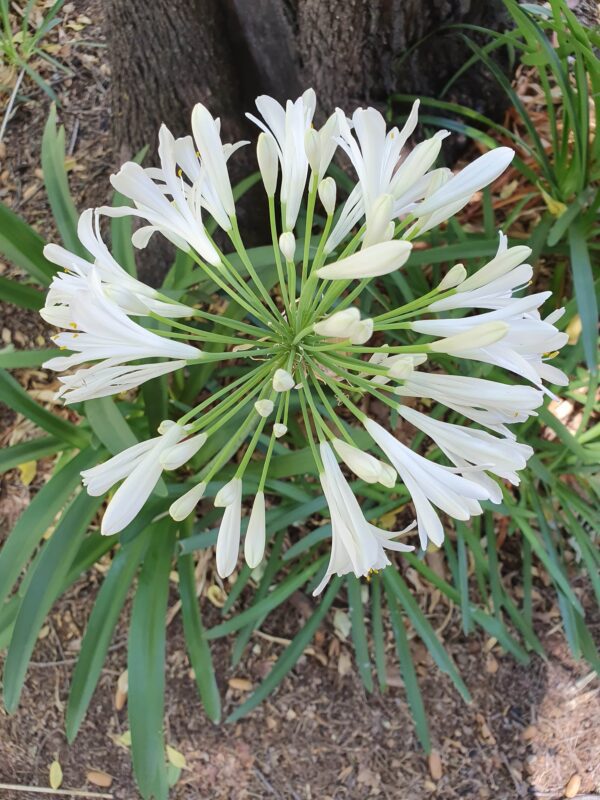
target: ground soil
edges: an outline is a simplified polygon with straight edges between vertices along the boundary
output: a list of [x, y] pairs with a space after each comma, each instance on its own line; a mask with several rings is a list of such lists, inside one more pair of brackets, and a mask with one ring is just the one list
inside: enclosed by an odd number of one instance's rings
[[[462, 634], [458, 611], [424, 588], [417, 598], [454, 658], [472, 694], [473, 702], [467, 706], [415, 639], [412, 647], [431, 725], [435, 754], [428, 760], [417, 743], [389, 636], [387, 693], [366, 694], [355, 672], [351, 646], [331, 613], [312, 645], [275, 693], [241, 723], [215, 726], [207, 720], [196, 697], [184, 646], [180, 616], [174, 612], [168, 636], [166, 726], [168, 743], [185, 755], [187, 765], [172, 795], [181, 800], [264, 798], [317, 799], [362, 798], [504, 800], [532, 797], [557, 800], [573, 789], [580, 796], [599, 798], [600, 786], [600, 685], [584, 664], [573, 663], [560, 632], [560, 618], [553, 594], [540, 583], [534, 609], [536, 627], [549, 656], [520, 666], [492, 640]], [[118, 740], [127, 729], [125, 698], [117, 685], [126, 665], [127, 615], [121, 620], [88, 715], [77, 740], [69, 747], [64, 734], [64, 710], [72, 667], [105, 565], [101, 563], [60, 599], [44, 627], [34, 653], [20, 707], [13, 717], [0, 710], [0, 783], [17, 785], [19, 789], [0, 789], [1, 800], [36, 799], [33, 787], [49, 787], [49, 764], [58, 759], [63, 770], [63, 788], [76, 792], [106, 793], [118, 800], [137, 799], [127, 746]], [[104, 202], [109, 196], [108, 176], [115, 166], [111, 149], [109, 102], [110, 74], [104, 60], [101, 3], [97, 0], [80, 0], [65, 6], [62, 24], [51, 34], [57, 56], [73, 70], [71, 78], [47, 72], [63, 104], [58, 113], [66, 128], [71, 184], [79, 209]], [[19, 104], [0, 149], [0, 196], [48, 238], [55, 237], [39, 170], [39, 147], [49, 101], [32, 85], [25, 86], [30, 98]], [[230, 642], [220, 641], [213, 647], [225, 714], [241, 702], [266, 673], [311, 606], [300, 594], [266, 620], [235, 672], [230, 666]], [[3, 477], [0, 522], [4, 535], [48, 475], [50, 460], [42, 460], [29, 486], [16, 469]], [[41, 345], [48, 332], [36, 315], [2, 305], [2, 340], [19, 348]], [[25, 421], [11, 413], [1, 417], [0, 445], [32, 434]], [[44, 372], [24, 369], [16, 375], [32, 392], [47, 392], [52, 388]], [[203, 594], [202, 602], [207, 624], [217, 623], [221, 613]], [[344, 597], [337, 599], [337, 612], [348, 611]], [[3, 263], [0, 272], [13, 275], [15, 269]], [[94, 772], [105, 773], [103, 788]]]

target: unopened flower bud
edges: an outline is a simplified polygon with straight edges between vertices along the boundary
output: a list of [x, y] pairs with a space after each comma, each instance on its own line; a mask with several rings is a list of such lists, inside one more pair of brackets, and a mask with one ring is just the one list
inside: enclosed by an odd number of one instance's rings
[[454, 288], [463, 282], [467, 275], [466, 270], [462, 264], [454, 265], [438, 285], [438, 291], [445, 291]]
[[318, 322], [313, 325], [313, 331], [319, 335], [334, 338], [348, 338], [353, 327], [360, 322], [360, 311], [355, 307], [349, 307], [349, 308], [336, 312], [325, 319]]
[[273, 427], [273, 432], [276, 438], [280, 438], [286, 434], [288, 429], [287, 426], [281, 423], [276, 423]]
[[498, 321], [476, 325], [469, 330], [438, 340], [423, 347], [433, 352], [441, 352], [451, 355], [455, 354], [459, 355], [463, 351], [477, 349], [488, 346], [502, 339], [508, 331], [510, 327], [504, 322]]
[[273, 411], [274, 405], [273, 401], [266, 399], [262, 399], [257, 401], [256, 401], [254, 405], [255, 409], [260, 416], [265, 418], [269, 416]]
[[312, 127], [305, 132], [304, 142], [305, 152], [310, 166], [314, 173], [318, 173], [319, 171], [321, 155], [320, 138], [319, 133]]
[[257, 157], [259, 168], [268, 198], [275, 195], [278, 173], [278, 158], [276, 142], [270, 134], [263, 132], [258, 136], [257, 147]]
[[296, 241], [293, 233], [288, 231], [281, 234], [279, 238], [279, 247], [286, 261], [293, 262], [295, 253]]
[[293, 376], [286, 370], [279, 368], [274, 374], [272, 383], [273, 389], [277, 392], [283, 392], [291, 390], [294, 387], [295, 383]]
[[337, 187], [333, 178], [331, 177], [327, 177], [320, 182], [318, 188], [318, 194], [321, 202], [328, 216], [332, 215], [335, 211]]
[[350, 342], [355, 345], [365, 344], [371, 337], [373, 333], [374, 325], [373, 319], [367, 318], [356, 323], [350, 330]]
[[181, 521], [188, 517], [192, 512], [197, 504], [203, 496], [206, 489], [206, 482], [199, 483], [171, 504], [169, 511], [170, 516], [176, 521]]
[[252, 507], [244, 544], [244, 551], [245, 559], [249, 567], [253, 569], [261, 562], [264, 555], [266, 535], [265, 504], [264, 494], [262, 491], [257, 493]]
[[388, 194], [384, 194], [377, 199], [374, 205], [370, 217], [367, 221], [367, 225], [361, 248], [364, 249], [381, 242], [389, 240], [389, 225], [392, 215], [393, 197]]
[[236, 500], [238, 492], [238, 484], [241, 480], [234, 478], [220, 488], [215, 497], [214, 502], [214, 507], [226, 507], [232, 504]]

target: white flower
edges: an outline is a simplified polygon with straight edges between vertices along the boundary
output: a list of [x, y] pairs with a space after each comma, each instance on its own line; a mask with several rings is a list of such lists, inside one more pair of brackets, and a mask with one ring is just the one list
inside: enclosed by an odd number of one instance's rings
[[202, 481], [189, 490], [183, 495], [172, 503], [169, 509], [170, 516], [176, 521], [181, 521], [187, 518], [192, 512], [205, 493], [207, 484]]
[[317, 181], [321, 179], [325, 174], [336, 150], [337, 144], [336, 138], [339, 131], [339, 122], [338, 115], [334, 113], [329, 118], [321, 129], [308, 128], [305, 134], [305, 150], [311, 168]]
[[524, 422], [543, 403], [543, 392], [530, 386], [504, 384], [495, 381], [460, 375], [449, 375], [412, 371], [405, 379], [401, 386], [396, 387], [395, 393], [402, 396], [425, 397], [445, 405], [472, 420], [506, 436], [514, 436], [505, 426], [509, 424]]
[[[406, 207], [403, 211], [409, 211], [419, 219], [436, 214], [435, 225], [456, 213], [465, 206], [476, 192], [493, 182], [508, 166], [514, 157], [514, 150], [507, 147], [498, 147], [482, 155], [450, 179], [440, 188], [420, 203]], [[430, 228], [431, 224], [426, 227], [417, 222], [416, 227], [421, 231]]]
[[386, 455], [399, 474], [411, 496], [416, 510], [419, 535], [422, 548], [426, 549], [428, 539], [438, 546], [442, 544], [444, 536], [443, 526], [432, 504], [451, 516], [464, 521], [475, 515], [481, 514], [482, 510], [479, 501], [493, 498], [491, 490], [475, 481], [456, 474], [453, 468], [442, 466], [419, 455], [401, 443], [380, 425], [371, 419], [365, 419], [365, 428]]
[[[207, 139], [206, 162], [199, 161], [191, 136], [176, 140], [164, 124], [159, 131], [159, 156], [162, 167], [145, 169], [133, 162], [126, 162], [116, 175], [111, 176], [111, 182], [115, 189], [134, 202], [135, 208], [124, 206], [103, 206], [98, 212], [113, 217], [134, 215], [145, 219], [150, 225], [137, 230], [132, 239], [135, 246], [144, 248], [155, 231], [159, 231], [182, 250], [193, 249], [212, 266], [220, 265], [220, 257], [208, 237], [202, 221], [202, 208], [206, 209], [226, 231], [232, 226], [227, 213], [231, 206], [224, 177], [221, 173], [219, 157], [215, 151], [216, 146], [208, 124], [202, 124], [199, 131]], [[243, 142], [233, 145], [221, 145], [221, 156], [224, 162]], [[190, 183], [183, 180], [184, 173]]]
[[404, 265], [409, 258], [412, 247], [411, 242], [397, 240], [375, 244], [351, 255], [339, 261], [330, 263], [316, 271], [318, 277], [332, 280], [347, 279], [358, 279], [376, 277], [387, 274], [398, 269]]
[[[62, 398], [66, 404], [103, 397], [128, 391], [137, 387], [149, 380], [186, 367], [186, 361], [182, 360], [136, 365], [124, 363], [119, 359], [113, 359], [109, 358], [88, 368], [78, 370], [73, 374], [62, 375], [57, 378], [62, 385], [56, 394], [56, 399]], [[46, 367], [51, 362], [46, 362]]]
[[275, 392], [285, 392], [290, 390], [294, 387], [295, 383], [293, 376], [286, 370], [279, 368], [275, 371], [272, 381], [272, 386]]
[[168, 470], [174, 470], [179, 468], [193, 457], [201, 448], [205, 443], [207, 439], [206, 433], [202, 432], [179, 443], [162, 454], [160, 459], [163, 469]]
[[248, 526], [244, 543], [244, 551], [245, 559], [249, 567], [253, 569], [262, 561], [264, 554], [266, 537], [265, 504], [264, 493], [261, 491], [256, 494], [249, 519]]
[[304, 141], [306, 132], [311, 126], [316, 104], [316, 97], [313, 89], [309, 89], [294, 102], [288, 99], [285, 109], [273, 98], [263, 95], [256, 99], [256, 106], [264, 121], [249, 113], [247, 117], [257, 124], [266, 134], [273, 137], [276, 143], [282, 174], [280, 194], [281, 202], [285, 209], [285, 230], [290, 231], [294, 228], [300, 207], [308, 173], [308, 159], [306, 155]]
[[313, 325], [314, 332], [325, 337], [338, 338], [348, 338], [348, 332], [356, 323], [360, 321], [360, 310], [353, 306], [334, 313]]
[[528, 459], [534, 452], [530, 446], [518, 443], [515, 439], [498, 437], [484, 431], [438, 420], [401, 404], [398, 408], [399, 415], [431, 437], [450, 460], [458, 466], [461, 459], [476, 467], [491, 472], [515, 485], [519, 485], [519, 479], [515, 472], [525, 468]]
[[234, 478], [219, 490], [214, 502], [215, 507], [225, 507], [224, 515], [219, 529], [216, 550], [216, 562], [218, 574], [223, 578], [228, 577], [234, 570], [237, 563], [241, 532], [241, 506], [242, 480]]
[[399, 379], [405, 378], [412, 373], [415, 368], [423, 363], [427, 360], [427, 354], [399, 354], [389, 355], [387, 351], [389, 346], [385, 345], [379, 352], [373, 353], [368, 362], [377, 366], [388, 367], [389, 371], [387, 376], [379, 374], [371, 377], [364, 373], [360, 376], [369, 379], [373, 384], [385, 385], [389, 383], [392, 378]]
[[[544, 379], [562, 385], [568, 382], [566, 376], [559, 370], [544, 362], [543, 355], [562, 349], [568, 340], [568, 335], [557, 330], [553, 323], [561, 316], [563, 309], [556, 311], [544, 320], [539, 319], [538, 307], [551, 295], [550, 291], [519, 298], [493, 311], [469, 317], [429, 320], [412, 323], [411, 328], [418, 332], [436, 336], [447, 336], [456, 342], [459, 338], [463, 345], [458, 353], [461, 358], [477, 360], [498, 366], [516, 373], [540, 386]], [[492, 337], [486, 342], [481, 335], [482, 329], [493, 331], [493, 326], [505, 326], [505, 333], [495, 342]], [[443, 345], [437, 342], [427, 346], [434, 351], [450, 352], [442, 349]]]
[[118, 482], [125, 479], [110, 501], [102, 519], [101, 534], [110, 535], [120, 532], [134, 519], [154, 489], [160, 478], [163, 468], [160, 458], [177, 444], [185, 434], [185, 428], [167, 419], [159, 428], [159, 436], [128, 448], [105, 462], [81, 473], [83, 483], [89, 495], [100, 496]]
[[67, 327], [70, 320], [68, 307], [75, 296], [86, 289], [86, 279], [94, 267], [101, 281], [103, 292], [127, 314], [134, 315], [148, 315], [153, 312], [166, 317], [174, 317], [189, 316], [192, 310], [183, 304], [167, 303], [157, 299], [157, 291], [131, 276], [116, 262], [100, 235], [97, 214], [94, 221], [94, 213], [91, 208], [82, 213], [78, 222], [78, 238], [94, 259], [92, 263], [56, 244], [49, 244], [44, 247], [44, 255], [50, 261], [64, 268], [68, 273], [58, 273], [54, 277], [47, 295], [44, 309], [39, 312], [46, 321], [59, 327]]
[[[126, 369], [123, 365], [128, 362], [151, 357], [164, 357], [180, 361], [198, 358], [202, 355], [201, 351], [187, 344], [162, 337], [133, 322], [118, 306], [108, 300], [102, 289], [98, 275], [93, 268], [85, 282], [87, 289], [74, 297], [69, 308], [72, 318], [69, 325], [73, 330], [58, 334], [54, 339], [57, 346], [75, 351], [71, 356], [53, 358], [43, 364], [45, 368], [61, 371], [88, 361], [107, 360], [104, 365], [105, 369], [81, 370], [62, 383], [68, 384], [69, 393], [78, 388], [84, 389], [90, 379], [90, 396], [97, 397], [123, 390], [115, 385], [131, 387], [135, 375], [143, 381], [172, 370], [157, 364], [154, 369], [142, 370], [139, 365]], [[112, 387], [111, 391], [101, 391], [103, 379]]]
[[[428, 351], [433, 352], [444, 353], [450, 355], [459, 355], [460, 357], [477, 359], [486, 361], [484, 348], [499, 341], [507, 335], [509, 328], [506, 323], [500, 321], [475, 324], [465, 330], [461, 330], [456, 333], [451, 333], [445, 337], [427, 345]], [[417, 327], [422, 323], [414, 323]], [[414, 330], [419, 329], [414, 326]], [[423, 329], [423, 333], [428, 332]]]
[[389, 488], [393, 488], [397, 479], [396, 471], [389, 465], [384, 463], [367, 452], [351, 445], [336, 437], [332, 443], [337, 453], [344, 463], [360, 478], [368, 483], [380, 483]]
[[413, 547], [396, 542], [394, 538], [412, 529], [415, 523], [399, 532], [389, 532], [378, 528], [366, 520], [356, 499], [341, 471], [331, 448], [327, 443], [321, 442], [320, 450], [324, 471], [319, 477], [330, 512], [332, 529], [331, 557], [325, 575], [313, 594], [317, 595], [321, 592], [333, 574], [344, 575], [353, 572], [358, 577], [367, 575], [370, 571], [384, 569], [390, 562], [384, 550], [411, 551]]

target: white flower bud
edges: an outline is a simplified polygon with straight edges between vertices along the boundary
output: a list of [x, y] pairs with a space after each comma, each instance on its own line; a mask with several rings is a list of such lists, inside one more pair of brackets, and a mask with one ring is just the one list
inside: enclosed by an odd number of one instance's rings
[[367, 221], [366, 230], [361, 247], [361, 250], [388, 239], [389, 231], [389, 225], [392, 215], [393, 197], [389, 194], [384, 194], [375, 201], [372, 211]]
[[288, 231], [281, 234], [279, 238], [279, 247], [286, 261], [293, 262], [296, 248], [296, 241], [293, 233]]
[[274, 374], [272, 383], [273, 389], [277, 392], [283, 392], [291, 390], [294, 386], [295, 382], [293, 376], [286, 370], [279, 368]]
[[318, 322], [313, 325], [313, 329], [318, 335], [335, 338], [348, 338], [354, 326], [360, 322], [360, 311], [355, 307], [351, 307], [334, 313], [325, 319]]
[[480, 324], [475, 326], [469, 330], [436, 341], [428, 345], [424, 345], [429, 351], [445, 353], [451, 355], [460, 355], [461, 351], [477, 349], [488, 346], [502, 339], [509, 330], [509, 326], [504, 322], [499, 321]]
[[255, 409], [260, 416], [265, 418], [269, 416], [273, 411], [274, 405], [273, 401], [266, 399], [262, 399], [257, 401], [256, 401], [254, 405]]
[[318, 194], [321, 202], [328, 216], [333, 215], [335, 210], [337, 189], [335, 181], [332, 177], [327, 177], [320, 182], [318, 188]]
[[340, 279], [358, 279], [376, 277], [387, 274], [403, 266], [408, 259], [412, 248], [412, 243], [401, 240], [394, 240], [373, 245], [336, 262], [331, 263], [317, 270], [317, 277], [333, 280]]
[[179, 443], [163, 452], [160, 457], [160, 462], [163, 468], [167, 470], [174, 470], [180, 467], [195, 455], [205, 443], [207, 439], [206, 433], [199, 433], [199, 434]]
[[220, 488], [215, 497], [214, 502], [214, 507], [226, 507], [232, 504], [236, 500], [238, 493], [238, 487], [239, 479], [234, 478]]
[[257, 157], [259, 168], [268, 198], [275, 195], [278, 173], [278, 161], [277, 146], [273, 137], [269, 134], [263, 132], [258, 136], [257, 147]]
[[463, 282], [467, 275], [466, 270], [462, 264], [457, 264], [450, 269], [450, 270], [444, 277], [437, 287], [438, 291], [445, 291], [454, 288]]
[[320, 165], [321, 155], [320, 137], [318, 132], [312, 127], [306, 130], [304, 141], [305, 152], [310, 166], [313, 171], [318, 174]]
[[372, 337], [374, 325], [373, 319], [367, 318], [356, 323], [350, 330], [350, 341], [352, 344], [359, 345], [364, 344]]
[[252, 507], [244, 544], [244, 551], [245, 559], [249, 567], [253, 569], [262, 561], [264, 555], [266, 535], [265, 506], [264, 494], [262, 491], [257, 493]]
[[186, 493], [172, 503], [169, 509], [170, 516], [176, 521], [181, 521], [188, 517], [192, 512], [197, 504], [203, 496], [206, 489], [206, 483], [200, 482]]
[[360, 478], [368, 483], [375, 483], [380, 482], [389, 487], [393, 472], [393, 481], [390, 486], [395, 485], [396, 474], [392, 467], [382, 462], [370, 454], [351, 445], [336, 437], [332, 443], [337, 453], [347, 466]]
[[276, 438], [280, 438], [286, 434], [288, 429], [287, 426], [281, 423], [275, 423], [273, 427], [273, 432]]

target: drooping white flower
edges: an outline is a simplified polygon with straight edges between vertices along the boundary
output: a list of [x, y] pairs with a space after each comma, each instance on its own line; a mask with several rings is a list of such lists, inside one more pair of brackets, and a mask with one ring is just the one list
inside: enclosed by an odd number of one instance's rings
[[421, 545], [425, 550], [428, 540], [439, 547], [444, 540], [444, 531], [442, 523], [434, 509], [433, 505], [456, 519], [465, 521], [471, 517], [483, 513], [479, 501], [493, 498], [490, 489], [471, 479], [456, 474], [453, 468], [443, 466], [419, 455], [404, 445], [374, 420], [366, 419], [364, 424], [367, 431], [382, 450], [396, 469], [412, 498], [417, 516], [417, 523]]
[[380, 483], [388, 488], [393, 488], [397, 479], [396, 471], [389, 465], [376, 458], [369, 453], [351, 445], [339, 438], [335, 438], [332, 443], [335, 450], [344, 463], [360, 478], [368, 483]]
[[294, 228], [300, 207], [308, 173], [308, 160], [305, 150], [305, 133], [311, 126], [316, 104], [316, 96], [311, 88], [295, 101], [288, 100], [285, 109], [273, 98], [263, 95], [256, 99], [256, 107], [264, 120], [248, 113], [247, 117], [257, 124], [266, 134], [273, 137], [277, 146], [282, 176], [280, 194], [281, 202], [285, 209], [285, 230], [290, 231]]
[[253, 569], [260, 564], [264, 556], [266, 536], [265, 505], [264, 492], [261, 491], [256, 494], [249, 519], [248, 526], [244, 543], [244, 553], [245, 559], [249, 567]]
[[[86, 281], [87, 289], [74, 296], [69, 308], [72, 318], [69, 324], [71, 331], [58, 334], [53, 340], [60, 347], [74, 351], [70, 356], [53, 358], [43, 364], [45, 368], [60, 371], [88, 362], [105, 360], [104, 369], [80, 370], [65, 382], [69, 393], [80, 388], [84, 390], [90, 379], [90, 397], [98, 397], [121, 390], [118, 386], [132, 387], [138, 377], [142, 382], [156, 375], [171, 371], [165, 367], [164, 370], [141, 369], [139, 364], [126, 369], [125, 363], [145, 358], [160, 357], [175, 359], [179, 362], [198, 358], [203, 354], [200, 350], [182, 342], [170, 340], [144, 328], [131, 320], [122, 310], [108, 299], [103, 291], [98, 274], [93, 267]], [[102, 379], [106, 380], [106, 388], [111, 387], [111, 391], [102, 391]], [[86, 395], [83, 390], [78, 396]]]
[[543, 403], [543, 392], [531, 386], [505, 384], [490, 380], [460, 375], [449, 375], [427, 372], [411, 371], [400, 386], [396, 387], [395, 393], [401, 396], [414, 397], [425, 397], [440, 403], [472, 420], [506, 436], [514, 436], [505, 425], [524, 422]]
[[366, 520], [356, 499], [341, 471], [331, 447], [323, 441], [320, 448], [324, 471], [319, 477], [330, 512], [332, 529], [331, 557], [325, 575], [313, 594], [318, 595], [325, 587], [333, 574], [343, 575], [353, 572], [358, 577], [367, 575], [370, 571], [384, 569], [390, 562], [385, 550], [410, 551], [415, 548], [393, 541], [396, 537], [414, 528], [414, 523], [401, 531], [389, 532], [378, 528]]
[[318, 269], [316, 273], [318, 277], [332, 280], [347, 279], [359, 279], [382, 276], [396, 270], [403, 266], [409, 258], [412, 247], [410, 242], [399, 240], [394, 240], [375, 244], [338, 261], [326, 265]]
[[103, 241], [100, 233], [97, 214], [94, 221], [94, 211], [88, 208], [79, 218], [77, 232], [81, 242], [93, 258], [91, 262], [71, 252], [59, 245], [49, 244], [44, 247], [44, 255], [50, 261], [64, 268], [67, 273], [57, 273], [54, 277], [47, 294], [44, 308], [39, 313], [50, 324], [60, 327], [68, 327], [70, 320], [69, 306], [74, 297], [87, 289], [86, 281], [93, 267], [99, 276], [104, 293], [127, 314], [144, 316], [154, 312], [162, 316], [173, 318], [187, 316], [193, 311], [183, 304], [167, 303], [157, 298], [158, 292], [127, 273], [116, 261]]
[[160, 460], [164, 470], [174, 470], [179, 468], [193, 457], [201, 448], [205, 443], [207, 439], [206, 433], [201, 432], [184, 440], [161, 454]]
[[187, 518], [192, 512], [205, 493], [207, 484], [202, 481], [189, 490], [183, 495], [172, 503], [169, 509], [169, 515], [176, 521], [181, 521]]
[[218, 574], [223, 578], [228, 577], [234, 570], [237, 563], [241, 533], [241, 509], [242, 481], [238, 478], [234, 478], [222, 487], [217, 494], [214, 501], [215, 507], [224, 507], [225, 511], [219, 529], [216, 548], [216, 562]]
[[159, 427], [159, 436], [128, 448], [105, 462], [81, 473], [83, 483], [88, 493], [93, 496], [100, 496], [121, 480], [125, 479], [109, 502], [101, 523], [101, 534], [110, 535], [120, 532], [133, 520], [149, 497], [159, 480], [163, 469], [161, 460], [186, 434], [185, 427], [166, 419]]
[[[551, 293], [543, 292], [514, 300], [495, 310], [474, 316], [421, 321], [410, 324], [413, 330], [430, 335], [452, 337], [467, 344], [457, 353], [461, 358], [477, 360], [507, 369], [540, 386], [544, 379], [561, 384], [568, 382], [566, 376], [543, 360], [544, 355], [561, 349], [568, 340], [567, 334], [557, 330], [553, 323], [561, 316], [562, 308], [544, 320], [540, 319], [538, 309]], [[480, 333], [483, 327], [505, 325], [506, 331], [498, 340], [484, 343]], [[429, 346], [435, 350], [441, 346], [435, 343]], [[472, 337], [472, 347], [467, 343]]]

